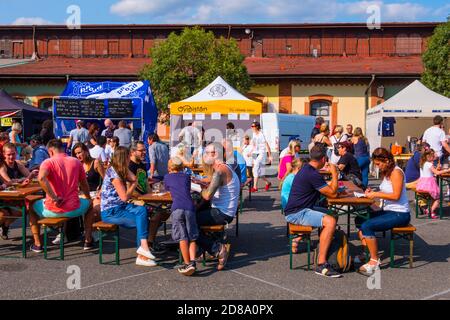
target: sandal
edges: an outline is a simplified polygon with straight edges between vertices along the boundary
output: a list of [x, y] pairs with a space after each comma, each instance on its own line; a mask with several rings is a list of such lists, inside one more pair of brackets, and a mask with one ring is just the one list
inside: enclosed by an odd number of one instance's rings
[[300, 241], [301, 243], [302, 237], [299, 236], [299, 237], [292, 239], [292, 246], [291, 250], [294, 254], [298, 252], [298, 248]]
[[372, 259], [371, 257], [370, 261], [373, 261], [378, 263], [374, 265], [367, 263], [365, 264], [359, 268], [359, 272], [370, 275], [374, 273], [377, 269], [378, 271], [381, 263], [380, 259]]
[[222, 247], [219, 253], [218, 259], [219, 257], [219, 262], [217, 268], [218, 272], [219, 271], [223, 270], [225, 266], [229, 256], [230, 250], [230, 244], [222, 244]]

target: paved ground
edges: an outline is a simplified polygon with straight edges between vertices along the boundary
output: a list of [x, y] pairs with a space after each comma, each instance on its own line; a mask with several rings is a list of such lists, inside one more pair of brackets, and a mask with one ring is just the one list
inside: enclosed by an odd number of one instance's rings
[[[215, 263], [210, 263], [205, 267], [201, 267], [194, 277], [181, 276], [173, 268], [177, 261], [177, 252], [171, 252], [158, 258], [159, 267], [139, 267], [134, 264], [134, 231], [121, 231], [121, 266], [99, 265], [96, 251], [87, 253], [81, 250], [81, 243], [66, 244], [66, 261], [44, 261], [43, 255], [30, 252], [27, 259], [0, 259], [0, 299], [165, 299], [244, 299], [287, 300], [304, 299], [450, 299], [450, 210], [446, 210], [445, 220], [412, 219], [412, 223], [417, 227], [413, 269], [404, 268], [394, 269], [387, 268], [388, 260], [388, 239], [380, 239], [380, 248], [384, 250], [380, 284], [381, 289], [369, 290], [367, 284], [368, 278], [355, 272], [346, 273], [342, 279], [328, 279], [298, 268], [306, 264], [306, 254], [295, 255], [295, 270], [289, 270], [289, 260], [285, 222], [280, 213], [279, 194], [274, 186], [270, 191], [253, 194], [251, 202], [245, 201], [245, 208], [240, 220], [239, 237], [235, 236], [235, 222], [228, 228], [228, 238], [231, 244], [232, 255], [225, 271], [217, 272]], [[79, 266], [81, 273], [81, 290], [68, 289], [67, 283], [70, 276], [67, 272], [70, 266]], [[0, 241], [0, 255], [10, 254], [13, 249], [18, 253], [20, 238], [10, 241]], [[406, 240], [397, 246], [397, 260], [406, 262], [402, 255], [408, 253], [408, 246]], [[352, 252], [356, 253], [358, 243], [352, 234]], [[160, 231], [158, 240], [170, 239], [170, 224], [167, 237]], [[14, 229], [12, 235], [19, 237], [19, 229]], [[317, 233], [313, 238], [313, 247], [317, 245]], [[112, 253], [112, 244], [107, 247]]]

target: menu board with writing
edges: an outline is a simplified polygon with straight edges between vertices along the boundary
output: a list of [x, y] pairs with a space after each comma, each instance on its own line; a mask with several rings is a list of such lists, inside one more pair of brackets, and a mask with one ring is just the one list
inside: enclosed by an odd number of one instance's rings
[[105, 100], [101, 99], [77, 99], [61, 98], [59, 99], [55, 99], [55, 106], [56, 116], [62, 118], [90, 118], [94, 119], [107, 118], [133, 118], [134, 112], [132, 99], [109, 99]]
[[132, 118], [133, 116], [133, 107], [132, 100], [128, 99], [110, 99], [108, 100], [108, 104], [109, 116], [112, 118]]
[[84, 100], [79, 100], [80, 108], [80, 116], [84, 118], [104, 118], [105, 116], [105, 101], [103, 100], [91, 99], [88, 99]]
[[80, 117], [80, 108], [79, 101], [75, 99], [55, 99], [56, 114], [60, 117]]

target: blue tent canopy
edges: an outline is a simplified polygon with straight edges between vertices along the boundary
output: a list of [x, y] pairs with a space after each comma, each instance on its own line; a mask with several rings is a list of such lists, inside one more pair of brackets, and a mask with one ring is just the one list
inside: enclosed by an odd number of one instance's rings
[[147, 136], [155, 132], [157, 124], [157, 108], [154, 99], [149, 81], [123, 82], [91, 82], [69, 81], [66, 87], [60, 97], [54, 99], [53, 107], [53, 111], [55, 123], [55, 136], [60, 137], [68, 136], [71, 130], [76, 127], [76, 120], [82, 119], [86, 122], [103, 120], [109, 118], [114, 121], [127, 120], [133, 123], [134, 134], [139, 133], [139, 137], [145, 141], [147, 140]]

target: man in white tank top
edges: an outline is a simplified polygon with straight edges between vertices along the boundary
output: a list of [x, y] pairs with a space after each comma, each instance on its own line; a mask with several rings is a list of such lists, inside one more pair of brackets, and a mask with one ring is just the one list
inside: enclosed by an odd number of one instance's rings
[[[224, 154], [223, 146], [217, 143], [211, 143], [205, 149], [203, 159], [205, 164], [213, 167], [213, 175], [208, 188], [203, 190], [201, 194], [203, 199], [207, 201], [211, 201], [211, 208], [197, 212], [197, 222], [199, 226], [216, 225], [224, 225], [232, 222], [236, 214], [238, 208], [240, 188], [240, 182], [238, 177], [234, 171], [225, 163], [223, 158]], [[214, 256], [219, 258], [219, 263], [217, 268], [219, 271], [223, 269], [229, 256], [230, 248], [230, 244], [224, 244], [208, 236], [201, 231], [197, 243], [200, 248]]]

